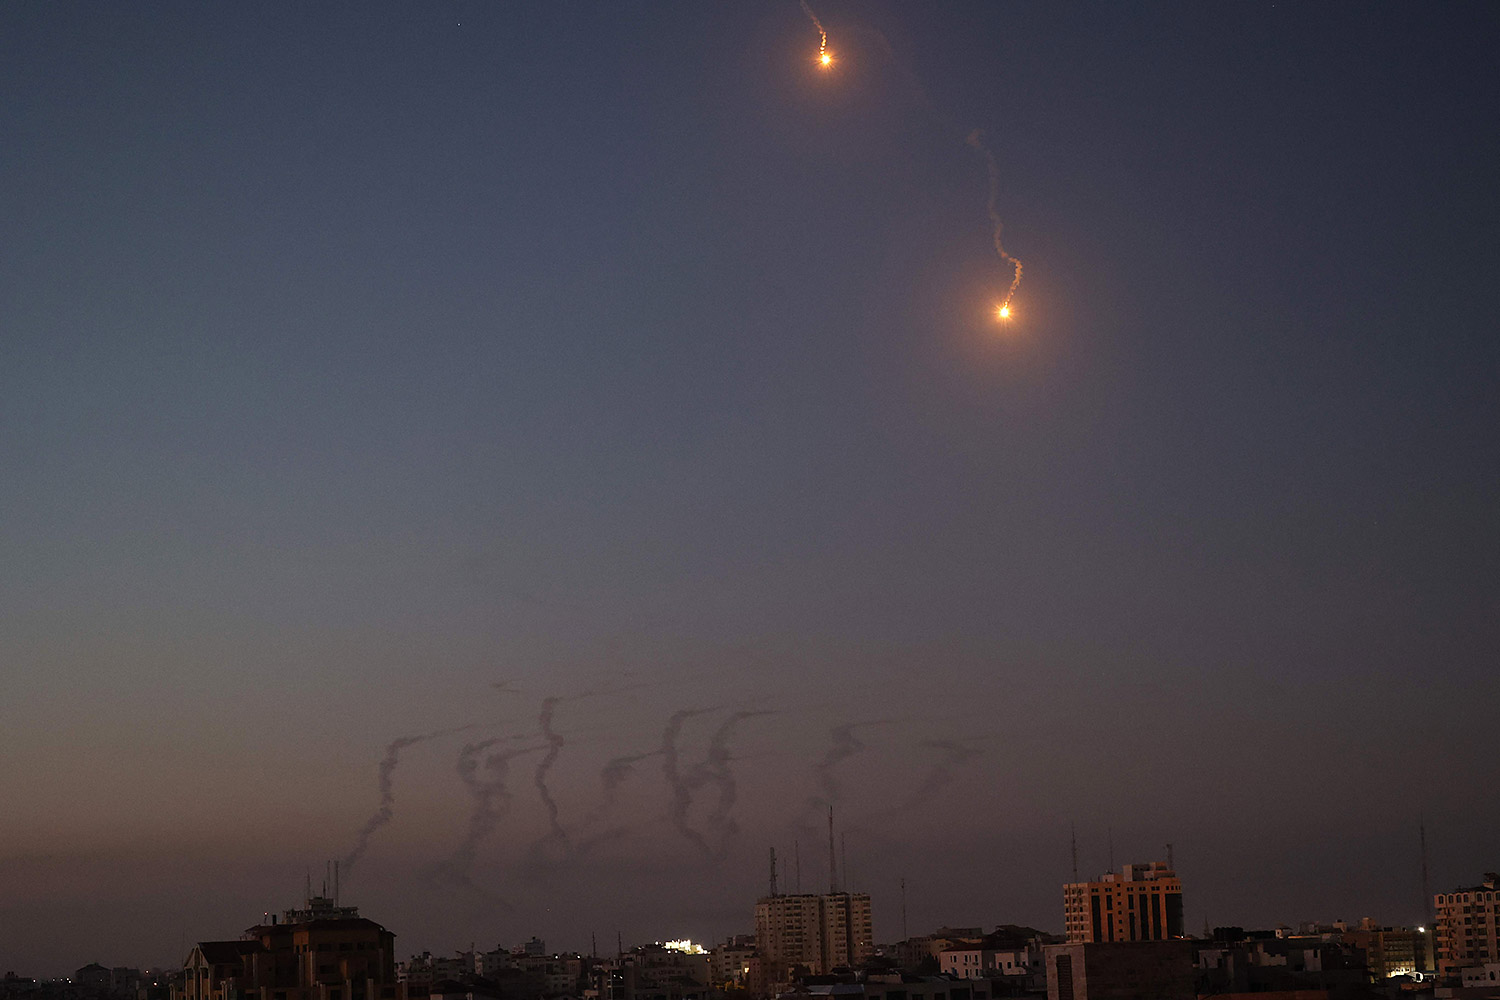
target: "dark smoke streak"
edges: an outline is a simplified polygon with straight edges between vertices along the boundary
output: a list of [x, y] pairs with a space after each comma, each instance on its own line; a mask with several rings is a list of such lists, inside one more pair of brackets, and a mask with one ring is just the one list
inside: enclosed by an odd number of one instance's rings
[[559, 821], [559, 810], [547, 784], [547, 775], [558, 758], [565, 744], [565, 739], [551, 727], [557, 704], [562, 700], [558, 697], [553, 696], [544, 699], [539, 717], [539, 726], [548, 748], [547, 753], [538, 764], [534, 776], [534, 784], [548, 813], [550, 830], [547, 836], [536, 846], [539, 851], [546, 842], [553, 841], [567, 847], [567, 836]]
[[981, 756], [982, 752], [959, 741], [927, 739], [917, 745], [923, 748], [943, 751], [943, 756], [906, 800], [893, 811], [900, 812], [912, 810], [928, 804], [935, 799], [940, 791], [956, 779], [959, 766], [969, 760]]
[[689, 824], [688, 815], [692, 802], [694, 786], [680, 771], [677, 743], [683, 724], [688, 718], [714, 711], [714, 709], [684, 709], [676, 712], [670, 717], [664, 730], [660, 752], [664, 758], [663, 773], [672, 794], [669, 816], [674, 826], [682, 836], [697, 846], [708, 860], [714, 860], [714, 853], [705, 838]]
[[801, 829], [811, 829], [817, 816], [839, 801], [843, 785], [834, 773], [838, 765], [866, 749], [867, 745], [853, 734], [858, 729], [892, 724], [896, 720], [888, 719], [878, 719], [850, 723], [834, 727], [830, 731], [830, 746], [821, 761], [814, 766], [814, 775], [821, 793], [809, 797], [805, 802], [795, 826]]
[[701, 773], [719, 786], [719, 798], [706, 820], [709, 827], [718, 831], [721, 839], [717, 854], [720, 860], [727, 854], [729, 841], [739, 831], [732, 814], [737, 797], [737, 784], [730, 765], [734, 759], [728, 745], [729, 738], [735, 728], [745, 720], [774, 713], [768, 710], [742, 710], [734, 713], [717, 729], [711, 738]]
[[386, 746], [384, 756], [378, 765], [379, 804], [377, 810], [366, 822], [357, 836], [356, 845], [342, 861], [342, 870], [347, 875], [367, 851], [372, 837], [378, 830], [393, 820], [395, 799], [393, 778], [401, 750], [430, 740], [475, 728], [477, 723], [419, 735], [399, 737]]
[[457, 771], [473, 802], [465, 837], [448, 858], [434, 866], [434, 873], [496, 905], [509, 907], [505, 901], [476, 885], [472, 879], [472, 869], [480, 843], [495, 830], [513, 798], [507, 786], [509, 761], [519, 756], [539, 750], [541, 746], [530, 746], [488, 755], [483, 762], [484, 769], [494, 776], [485, 781], [478, 776], [480, 751], [517, 737], [490, 739], [463, 747], [458, 758]]

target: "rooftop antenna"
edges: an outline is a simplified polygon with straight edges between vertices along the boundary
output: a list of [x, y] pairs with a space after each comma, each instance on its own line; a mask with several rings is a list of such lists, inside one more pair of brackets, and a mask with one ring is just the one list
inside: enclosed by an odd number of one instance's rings
[[309, 901], [312, 899], [311, 886], [310, 867], [305, 874], [305, 899]]
[[801, 895], [800, 845], [798, 840], [794, 839], [794, 866], [795, 883], [794, 883], [796, 894]]
[[830, 894], [838, 893], [836, 860], [834, 832], [833, 808], [830, 804], [828, 815], [828, 836], [830, 879]]
[[597, 941], [595, 932], [591, 931], [591, 958], [597, 959]]
[[844, 877], [845, 888], [846, 892], [852, 891], [852, 883], [847, 862], [847, 837], [846, 832], [840, 832], [840, 849], [841, 853], [840, 862]]
[[1108, 848], [1109, 870], [1113, 874], [1115, 871], [1115, 861], [1113, 840], [1112, 833], [1112, 825], [1108, 827]]
[[1173, 852], [1173, 844], [1169, 842], [1166, 845], [1166, 849], [1167, 865], [1168, 869], [1175, 873], [1175, 866]]
[[1079, 881], [1078, 866], [1078, 854], [1076, 834], [1076, 824], [1070, 822], [1071, 846], [1072, 874], [1074, 884]]
[[1421, 857], [1421, 875], [1423, 899], [1424, 926], [1431, 927], [1433, 923], [1431, 905], [1432, 907], [1433, 896], [1430, 890], [1428, 858], [1425, 829], [1425, 816], [1419, 813], [1419, 842]]
[[902, 937], [903, 941], [909, 940], [907, 921], [906, 896], [906, 881], [903, 876], [900, 880], [901, 902]]
[[777, 861], [775, 848], [771, 847], [769, 852], [770, 860], [770, 876], [769, 880], [770, 890], [770, 896], [774, 898], [778, 895], [777, 876]]
[[340, 895], [339, 888], [339, 860], [333, 860], [333, 894], [334, 906], [338, 908]]

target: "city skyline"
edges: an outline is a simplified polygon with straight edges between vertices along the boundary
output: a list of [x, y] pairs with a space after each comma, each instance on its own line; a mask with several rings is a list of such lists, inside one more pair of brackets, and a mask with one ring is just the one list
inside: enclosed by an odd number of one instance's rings
[[893, 940], [902, 879], [911, 926], [1015, 922], [1061, 933], [1076, 829], [1082, 876], [1176, 852], [1186, 926], [1423, 917], [1421, 823], [1432, 894], [1494, 869], [1500, 769], [1481, 738], [1500, 695], [1500, 338], [1496, 7], [1333, 8], [850, 3], [658, 4], [491, 5], [463, 0], [418, 6], [5, 4], [0, 17], [0, 205], [7, 231], [0, 273], [0, 966], [55, 975], [87, 962], [161, 964], [297, 901], [306, 869], [340, 860], [344, 895], [395, 933], [402, 954], [478, 939], [711, 938], [747, 932], [772, 847], [814, 892], [827, 884], [826, 810], [833, 806], [853, 887], [871, 895], [876, 940]]

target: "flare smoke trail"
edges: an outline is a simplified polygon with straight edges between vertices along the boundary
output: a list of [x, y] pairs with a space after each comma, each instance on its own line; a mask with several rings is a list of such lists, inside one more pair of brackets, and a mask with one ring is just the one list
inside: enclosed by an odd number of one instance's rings
[[1014, 266], [1014, 273], [1012, 281], [1001, 305], [1002, 313], [1006, 312], [1022, 278], [1022, 262], [1008, 254], [1003, 247], [1002, 238], [1003, 224], [998, 214], [999, 172], [995, 158], [982, 141], [982, 130], [977, 128], [968, 133], [966, 142], [986, 159], [989, 184], [987, 210], [992, 226], [994, 247], [1002, 260]]
[[819, 32], [821, 37], [819, 56], [819, 60], [826, 63], [827, 47], [827, 33], [819, 19], [805, 0], [799, 0], [803, 11], [813, 23]]
[[378, 766], [378, 785], [380, 797], [377, 810], [366, 822], [357, 836], [356, 845], [342, 861], [342, 869], [346, 875], [366, 852], [373, 834], [393, 819], [395, 802], [393, 778], [399, 759], [400, 752], [407, 748], [439, 737], [475, 728], [476, 723], [419, 735], [399, 737], [385, 747], [385, 754]]
[[559, 810], [547, 784], [547, 775], [559, 756], [565, 744], [565, 739], [552, 728], [552, 722], [556, 707], [562, 699], [552, 695], [543, 701], [538, 721], [541, 732], [547, 744], [547, 753], [538, 764], [534, 776], [534, 784], [548, 813], [550, 829], [548, 834], [535, 847], [540, 851], [547, 842], [557, 842], [567, 847], [567, 836], [559, 821]]
[[688, 718], [714, 711], [713, 709], [684, 709], [676, 712], [670, 717], [664, 730], [660, 752], [664, 756], [663, 773], [672, 793], [670, 817], [675, 828], [687, 839], [696, 845], [709, 860], [713, 860], [714, 854], [706, 840], [700, 833], [692, 828], [688, 820], [694, 789], [690, 779], [680, 772], [677, 743], [683, 724]]

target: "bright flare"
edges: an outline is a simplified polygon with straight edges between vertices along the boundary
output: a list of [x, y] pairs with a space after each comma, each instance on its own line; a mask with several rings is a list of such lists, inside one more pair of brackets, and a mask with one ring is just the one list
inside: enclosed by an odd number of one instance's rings
[[826, 68], [831, 66], [833, 60], [831, 54], [825, 51], [820, 54], [819, 58], [819, 62], [821, 66]]
[[997, 313], [999, 319], [1008, 319], [1010, 316], [1010, 309], [1008, 305], [1003, 305], [998, 308]]

